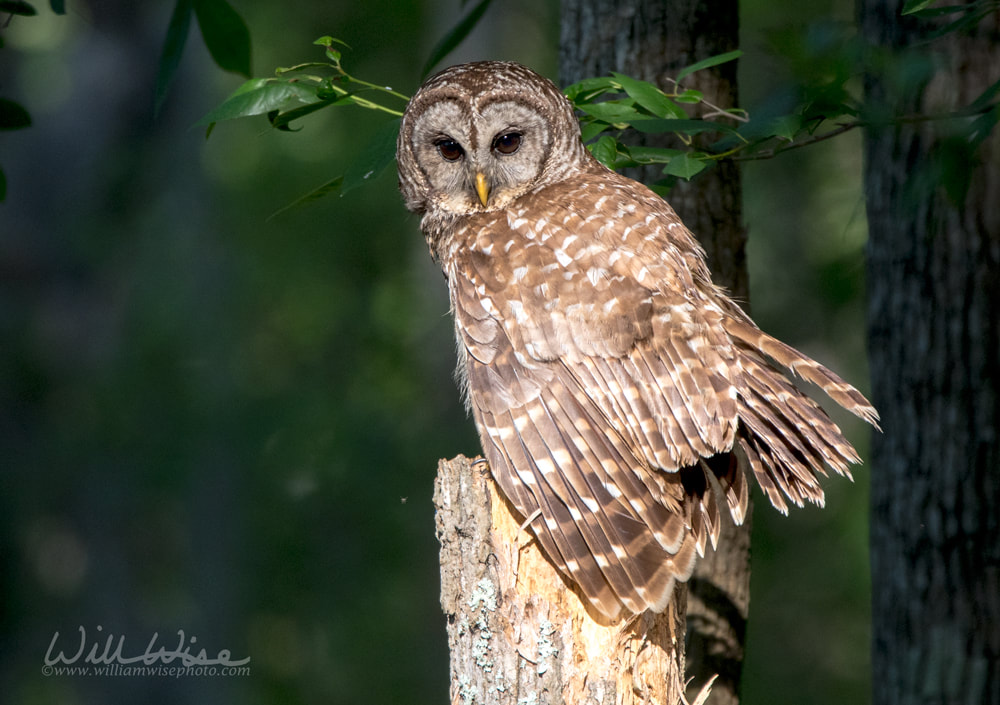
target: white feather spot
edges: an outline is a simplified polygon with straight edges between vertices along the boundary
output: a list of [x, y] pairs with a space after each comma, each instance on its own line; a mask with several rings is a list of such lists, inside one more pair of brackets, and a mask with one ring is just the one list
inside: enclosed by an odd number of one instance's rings
[[600, 510], [600, 506], [597, 501], [590, 497], [580, 497], [585, 506], [592, 512], [597, 512]]
[[546, 476], [555, 472], [556, 468], [553, 462], [548, 458], [538, 458], [536, 461], [536, 465], [541, 473]]
[[608, 274], [607, 270], [599, 267], [590, 267], [587, 272], [587, 276], [591, 283], [596, 286], [600, 280]]
[[[526, 485], [533, 486], [537, 484], [536, 478], [534, 477], [533, 473], [529, 472], [522, 473], [517, 473], [522, 482]], [[548, 520], [545, 522], [548, 523]]]
[[490, 315], [494, 317], [499, 317], [499, 310], [495, 306], [491, 298], [486, 297], [481, 299], [480, 300], [480, 304], [486, 312]]
[[571, 454], [564, 448], [556, 448], [551, 451], [555, 461], [559, 466], [566, 467], [573, 465], [573, 460]]
[[558, 248], [554, 250], [555, 257], [561, 266], [566, 267], [574, 261], [562, 248]]
[[516, 321], [520, 324], [526, 323], [530, 318], [525, 310], [522, 302], [518, 300], [509, 300], [508, 306]]
[[528, 272], [528, 266], [519, 266], [514, 268], [513, 273], [513, 278], [515, 282], [521, 281]]

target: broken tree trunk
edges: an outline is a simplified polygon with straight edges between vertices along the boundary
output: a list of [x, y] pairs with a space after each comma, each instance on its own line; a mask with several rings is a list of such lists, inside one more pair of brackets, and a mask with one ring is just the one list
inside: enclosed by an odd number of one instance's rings
[[441, 603], [446, 616], [451, 660], [451, 703], [467, 705], [551, 705], [585, 703], [589, 705], [672, 704], [682, 702], [684, 663], [684, 590], [678, 590], [670, 608], [662, 614], [646, 613], [611, 626], [594, 614], [542, 554], [531, 533], [521, 530], [523, 520], [498, 493], [485, 462], [461, 457], [439, 463], [434, 496], [442, 578]]

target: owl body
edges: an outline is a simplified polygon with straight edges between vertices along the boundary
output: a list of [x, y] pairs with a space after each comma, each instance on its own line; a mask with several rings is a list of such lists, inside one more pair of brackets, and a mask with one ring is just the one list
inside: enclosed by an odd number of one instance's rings
[[446, 276], [456, 325], [460, 377], [494, 477], [552, 562], [573, 582], [596, 610], [609, 619], [666, 607], [675, 581], [689, 578], [697, 555], [719, 536], [720, 518], [715, 495], [721, 492], [734, 519], [741, 522], [749, 499], [744, 470], [753, 474], [776, 507], [786, 510], [785, 500], [823, 502], [816, 475], [825, 465], [843, 474], [858, 455], [816, 403], [795, 388], [774, 362], [819, 385], [844, 407], [874, 424], [876, 412], [855, 389], [818, 364], [762, 332], [711, 280], [702, 248], [665, 201], [644, 186], [605, 168], [584, 149], [571, 105], [552, 83], [517, 63], [482, 62], [450, 68], [428, 80], [412, 100], [402, 121], [398, 149], [401, 188], [408, 207], [423, 214], [421, 227]]

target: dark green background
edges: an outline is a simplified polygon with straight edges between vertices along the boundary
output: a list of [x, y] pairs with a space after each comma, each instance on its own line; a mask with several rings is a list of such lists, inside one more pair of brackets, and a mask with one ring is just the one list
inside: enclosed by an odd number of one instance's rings
[[[261, 119], [220, 124], [207, 142], [195, 123], [241, 82], [215, 68], [195, 32], [161, 116], [152, 118], [153, 84], [172, 3], [69, 2], [69, 15], [13, 19], [0, 52], [0, 89], [32, 111], [32, 128], [0, 136], [10, 193], [0, 213], [0, 691], [10, 703], [441, 703], [447, 701], [448, 678], [444, 623], [437, 601], [437, 565], [431, 493], [437, 458], [478, 452], [476, 437], [453, 382], [454, 346], [443, 278], [428, 256], [416, 220], [401, 205], [391, 170], [369, 187], [267, 220], [285, 204], [347, 169], [378, 126], [378, 116], [358, 110], [327, 111], [305, 121], [299, 134], [276, 133]], [[797, 510], [787, 519], [759, 503], [754, 530], [754, 575], [745, 687], [747, 704], [868, 701], [867, 466], [853, 483], [830, 480], [827, 510]], [[753, 315], [763, 327], [865, 386], [862, 260], [865, 231], [857, 134], [745, 168]], [[458, 2], [235, 2], [254, 36], [254, 75], [319, 56], [311, 41], [327, 33], [349, 42], [344, 64], [355, 74], [412, 94], [429, 49], [460, 17]], [[93, 639], [124, 635], [126, 653], [141, 653], [153, 632], [172, 645], [180, 628], [212, 654], [223, 648], [252, 661], [250, 677], [168, 679], [43, 676], [43, 657], [55, 631], [69, 652], [82, 624]], [[850, 5], [772, 0], [744, 7], [741, 74], [744, 105], [752, 111], [795, 73], [771, 54], [817, 39], [810, 22], [850, 16]], [[554, 77], [558, 35], [556, 2], [498, 2], [449, 62], [488, 58], [516, 59]], [[866, 431], [848, 422], [849, 432], [865, 454]]]

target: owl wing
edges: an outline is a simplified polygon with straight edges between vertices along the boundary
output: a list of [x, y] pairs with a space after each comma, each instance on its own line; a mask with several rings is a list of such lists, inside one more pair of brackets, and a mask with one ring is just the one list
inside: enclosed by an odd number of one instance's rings
[[[550, 559], [579, 585], [596, 609], [613, 619], [624, 609], [634, 613], [665, 608], [675, 580], [689, 578], [696, 555], [719, 534], [719, 513], [705, 471], [719, 477], [733, 516], [741, 521], [748, 494], [743, 476], [729, 452], [737, 441], [765, 490], [779, 488], [796, 502], [823, 496], [808, 464], [828, 451], [812, 451], [818, 432], [806, 439], [795, 429], [803, 412], [817, 410], [749, 343], [759, 331], [711, 283], [700, 248], [666, 203], [634, 182], [601, 176], [554, 193], [539, 192], [520, 200], [517, 209], [486, 215], [464, 227], [466, 247], [457, 251], [448, 275], [468, 384], [468, 399], [497, 483], [532, 528]], [[791, 412], [774, 411], [774, 399], [795, 396]], [[760, 431], [738, 438], [742, 422]], [[587, 203], [586, 211], [574, 210], [573, 203]], [[795, 442], [780, 442], [783, 432]]]

